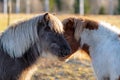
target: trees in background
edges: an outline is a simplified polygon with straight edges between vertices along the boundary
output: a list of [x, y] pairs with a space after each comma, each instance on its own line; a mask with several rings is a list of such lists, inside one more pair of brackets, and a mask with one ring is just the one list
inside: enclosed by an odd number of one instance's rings
[[118, 3], [114, 11], [114, 14], [118, 14], [116, 15], [120, 14], [120, 0], [118, 0], [118, 2], [116, 3]]
[[[20, 13], [18, 12], [26, 13], [24, 12], [29, 13], [37, 13], [47, 11], [48, 7], [49, 9], [49, 11], [52, 12], [69, 13], [79, 13], [80, 11], [79, 12], [80, 8], [79, 10], [80, 6], [80, 0], [68, 0], [70, 1], [66, 0], [11, 0], [12, 1], [11, 5], [12, 3], [12, 12], [15, 13]], [[101, 0], [84, 0], [84, 12], [85, 14], [89, 14], [93, 13], [94, 14], [120, 14], [120, 0], [105, 0], [107, 1]], [[9, 8], [5, 5], [8, 5], [8, 2], [9, 0], [0, 0], [0, 12], [2, 12], [7, 13], [8, 9]], [[48, 6], [46, 5], [47, 6], [45, 9], [45, 1], [49, 2]]]
[[[89, 14], [90, 12], [90, 1], [88, 0], [84, 0], [84, 12], [85, 14]], [[75, 0], [74, 8], [74, 12], [77, 13], [79, 13], [79, 4], [80, 6], [79, 1], [81, 0]]]
[[75, 0], [74, 7], [74, 13], [79, 13], [79, 0]]
[[89, 14], [90, 12], [90, 0], [84, 0], [84, 12], [85, 14]]
[[101, 6], [99, 10], [98, 14], [102, 14], [100, 15], [106, 14], [105, 11], [105, 10], [104, 6]]
[[55, 10], [60, 11], [61, 11], [61, 5], [62, 7], [61, 0], [50, 0], [50, 4], [49, 8], [50, 6], [50, 11], [57, 11]]
[[55, 10], [54, 9], [55, 3], [54, 4], [55, 0], [50, 0], [50, 6], [49, 4], [50, 10], [51, 11]]
[[73, 9], [73, 5], [75, 1], [76, 0], [68, 0], [70, 1], [66, 0], [48, 0], [50, 1], [50, 5], [49, 8], [50, 6], [50, 11], [58, 12], [63, 13], [63, 12], [68, 13], [73, 13], [74, 7]]
[[57, 9], [58, 7], [58, 11], [61, 11], [61, 7], [62, 3], [61, 5], [61, 0], [55, 0], [56, 4]]

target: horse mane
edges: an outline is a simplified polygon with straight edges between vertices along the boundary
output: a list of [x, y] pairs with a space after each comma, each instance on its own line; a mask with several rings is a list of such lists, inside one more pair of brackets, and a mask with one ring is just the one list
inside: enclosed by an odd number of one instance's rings
[[100, 25], [106, 28], [114, 33], [119, 34], [120, 34], [120, 29], [117, 27], [113, 25], [112, 25], [109, 23], [102, 21], [100, 21]]
[[38, 21], [43, 17], [41, 16], [40, 16], [24, 21], [22, 21], [13, 25], [10, 25], [8, 29], [1, 35], [1, 40], [0, 40], [2, 44], [2, 46], [4, 50], [5, 51], [12, 57], [21, 57], [30, 46], [34, 44], [34, 43], [37, 38], [37, 29], [36, 25]]
[[80, 39], [80, 35], [81, 33], [84, 29], [93, 30], [97, 30], [98, 28], [98, 22], [91, 19], [85, 18], [74, 18], [74, 22], [75, 30], [75, 35], [74, 35], [77, 41], [78, 40]]
[[[33, 44], [34, 46], [34, 44], [38, 39], [37, 28], [38, 30], [37, 26], [38, 22], [42, 21], [42, 20], [44, 16], [44, 14], [43, 14], [42, 14], [27, 20], [19, 22], [10, 26], [9, 27], [6, 31], [2, 33], [0, 40], [0, 42], [2, 45], [3, 50], [6, 52], [7, 52], [8, 55], [13, 58], [16, 57], [21, 57]], [[63, 32], [63, 29], [60, 27], [58, 27], [62, 25], [59, 20], [59, 25], [56, 24], [57, 21], [58, 23], [58, 19], [50, 14], [48, 13], [45, 14], [45, 15], [47, 14], [49, 18], [49, 26], [57, 32]], [[54, 25], [57, 25], [57, 27], [54, 27]]]
[[58, 18], [50, 14], [48, 14], [52, 17], [49, 17], [51, 21], [52, 24], [48, 25], [53, 27], [51, 27], [55, 32], [62, 33], [64, 32], [63, 25]]

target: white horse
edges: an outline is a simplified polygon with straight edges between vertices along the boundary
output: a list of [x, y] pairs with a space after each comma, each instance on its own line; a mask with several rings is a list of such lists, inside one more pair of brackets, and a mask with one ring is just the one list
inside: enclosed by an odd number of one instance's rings
[[[97, 80], [120, 80], [120, 29], [116, 28], [116, 27], [104, 22], [99, 22], [88, 19], [83, 18], [79, 18], [71, 17], [73, 18], [68, 18], [64, 20], [63, 21], [65, 31], [65, 35], [70, 45], [71, 44], [73, 43], [69, 41], [69, 37], [71, 39], [75, 39], [79, 43], [80, 48], [88, 53], [91, 58], [93, 67], [94, 69], [95, 75], [97, 76]], [[74, 34], [72, 35], [68, 34], [67, 32], [70, 32]], [[78, 44], [76, 43], [72, 44], [77, 46]]]
[[61, 22], [58, 18], [51, 14], [47, 13], [37, 16], [32, 18], [28, 20], [17, 23], [15, 25], [11, 25], [6, 31], [1, 34], [0, 41], [0, 80], [30, 80], [33, 70], [33, 66], [35, 70], [36, 68], [35, 64], [38, 63], [39, 65], [39, 62], [38, 61], [41, 56], [47, 57], [49, 58], [51, 54], [53, 58], [57, 57], [58, 58], [61, 60], [65, 59], [71, 55], [70, 52], [70, 48], [63, 36], [63, 26]]

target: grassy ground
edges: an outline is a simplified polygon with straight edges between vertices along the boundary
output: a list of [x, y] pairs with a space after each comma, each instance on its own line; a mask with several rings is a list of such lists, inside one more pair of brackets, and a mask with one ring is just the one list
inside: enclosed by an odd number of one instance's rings
[[[117, 26], [120, 27], [120, 16], [116, 16], [106, 15], [87, 15], [85, 16], [95, 20], [99, 21], [103, 20], [101, 21], [105, 21]], [[27, 14], [28, 15], [20, 14], [12, 14], [10, 18], [10, 24], [17, 22], [17, 21], [27, 19], [32, 17], [38, 14], [31, 14], [33, 15]], [[0, 14], [0, 31], [4, 31], [6, 29], [8, 22], [7, 24], [8, 18], [7, 20], [8, 16], [4, 14]], [[59, 15], [55, 15], [58, 16], [59, 19], [62, 20], [65, 18], [73, 16], [80, 16], [78, 15], [74, 15], [63, 14]]]
[[[38, 69], [34, 75], [33, 74], [32, 80], [95, 80], [95, 77], [92, 69], [90, 63], [91, 63], [89, 58], [85, 53], [81, 54], [80, 54], [79, 50], [77, 53], [72, 56], [68, 62], [62, 62], [54, 60], [45, 59], [41, 59], [40, 64], [38, 68]], [[105, 16], [101, 15], [102, 16], [98, 15], [86, 15], [86, 17], [88, 17], [98, 21], [105, 21], [117, 26], [118, 27], [120, 28], [120, 16], [116, 16], [104, 15]], [[34, 16], [34, 14], [30, 15], [18, 14], [19, 15], [12, 14], [10, 20], [10, 24], [11, 24], [19, 20], [23, 19], [27, 19], [33, 16]], [[0, 32], [4, 31], [7, 27], [7, 15], [0, 14]], [[71, 15], [65, 14], [63, 15], [57, 15], [60, 20], [64, 20], [62, 19], [72, 16], [80, 16], [78, 15]]]

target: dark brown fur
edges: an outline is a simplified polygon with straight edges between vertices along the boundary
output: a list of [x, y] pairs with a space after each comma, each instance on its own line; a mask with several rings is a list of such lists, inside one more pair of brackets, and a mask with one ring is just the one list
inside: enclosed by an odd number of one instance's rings
[[91, 30], [97, 30], [98, 28], [98, 22], [92, 20], [86, 19], [85, 20], [85, 28]]
[[87, 53], [89, 54], [87, 55], [90, 55], [89, 50], [89, 45], [85, 44], [84, 43], [81, 49], [85, 51]]
[[118, 36], [120, 39], [120, 34]]
[[77, 50], [78, 50], [79, 45], [79, 41], [78, 43], [77, 41], [74, 37], [74, 30], [75, 32], [74, 26], [73, 28], [74, 22], [72, 18], [71, 18], [68, 23], [63, 26], [65, 26], [64, 29], [65, 30], [64, 34], [66, 39], [70, 45], [72, 49], [72, 53], [73, 53]]

